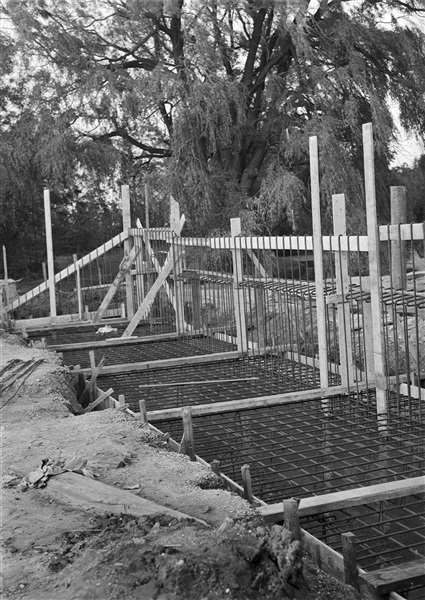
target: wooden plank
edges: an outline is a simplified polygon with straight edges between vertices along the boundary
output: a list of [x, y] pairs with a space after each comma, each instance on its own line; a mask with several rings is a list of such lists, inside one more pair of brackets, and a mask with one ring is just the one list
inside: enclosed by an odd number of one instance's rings
[[[123, 231], [128, 231], [131, 227], [131, 211], [130, 200], [129, 185], [126, 184], [121, 186], [122, 213], [123, 227]], [[130, 320], [134, 315], [133, 280], [132, 276], [128, 269], [127, 269], [125, 273], [126, 301], [127, 316]], [[133, 244], [132, 236], [128, 236], [124, 243], [124, 255], [130, 255]]]
[[[406, 289], [406, 243], [400, 239], [391, 241], [391, 264], [392, 286], [396, 289]], [[407, 222], [406, 188], [403, 186], [390, 186], [391, 217], [391, 223], [394, 225], [400, 225]]]
[[[192, 406], [192, 410], [193, 416], [197, 416], [244, 410], [249, 410], [253, 408], [261, 408], [269, 406], [274, 406], [305, 401], [312, 401], [330, 397], [347, 395], [348, 391], [346, 386], [336, 386], [324, 389], [323, 388], [283, 394], [273, 395], [230, 401], [198, 405]], [[164, 420], [180, 418], [182, 407], [152, 411], [148, 413], [150, 422], [158, 422]], [[363, 390], [368, 389], [365, 383], [356, 384], [356, 390]], [[369, 382], [369, 388], [374, 386]]]
[[[381, 309], [381, 275], [380, 252], [376, 202], [374, 154], [372, 123], [362, 125], [363, 135], [364, 164], [366, 209], [368, 242], [369, 270], [371, 300], [374, 365], [376, 381], [376, 407], [378, 415], [383, 415], [387, 413], [387, 396], [385, 388], [385, 370], [383, 329]], [[384, 416], [379, 419], [384, 423]]]
[[379, 237], [380, 241], [385, 241], [392, 240], [396, 241], [400, 239], [404, 241], [415, 240], [425, 240], [425, 230], [424, 223], [414, 223], [412, 224], [402, 224], [399, 230], [399, 225], [383, 225], [379, 226]]
[[[52, 497], [60, 501], [64, 501], [82, 509], [91, 509], [98, 513], [128, 514], [139, 517], [160, 515], [165, 514], [177, 519], [190, 519], [206, 525], [204, 521], [181, 512], [155, 503], [139, 496], [129, 491], [110, 486], [99, 481], [71, 472], [66, 472], [50, 478], [46, 487], [38, 490], [40, 494]], [[23, 477], [36, 466], [34, 462], [14, 464], [10, 466], [11, 471]]]
[[45, 224], [47, 258], [48, 274], [48, 284], [50, 308], [50, 316], [54, 324], [55, 320], [56, 315], [57, 317], [56, 302], [55, 277], [54, 270], [53, 240], [52, 233], [51, 207], [50, 200], [50, 190], [44, 188], [44, 202]]
[[407, 591], [416, 587], [425, 586], [425, 562], [423, 558], [416, 560], [410, 561], [400, 565], [394, 565], [367, 573], [363, 576], [365, 580], [373, 589], [378, 594], [387, 594], [390, 592]]
[[319, 166], [318, 147], [317, 136], [309, 138], [311, 187], [312, 209], [314, 252], [314, 264], [316, 296], [317, 330], [319, 353], [320, 384], [323, 389], [329, 387], [328, 360], [328, 348], [326, 326], [326, 312], [325, 297], [322, 242], [321, 225], [320, 200]]
[[[363, 505], [375, 502], [425, 493], [425, 476], [418, 477], [385, 483], [321, 495], [301, 499], [299, 507], [299, 514], [303, 517], [350, 507], [355, 506]], [[282, 503], [270, 504], [260, 509], [262, 516], [269, 522], [274, 522], [283, 520], [283, 507]]]
[[414, 398], [419, 398], [419, 397], [424, 400], [425, 400], [425, 388], [420, 388], [416, 386], [412, 385], [408, 385], [407, 383], [404, 383], [400, 385], [399, 389], [399, 393], [406, 396]]
[[[122, 337], [125, 337], [131, 335], [142, 318], [147, 315], [154, 300], [161, 287], [163, 286], [164, 282], [173, 269], [174, 267], [174, 261], [168, 260], [164, 265], [161, 273], [155, 281], [145, 298], [143, 302], [136, 312], [134, 316], [131, 320]], [[181, 254], [174, 257], [177, 259]]]
[[120, 263], [118, 272], [114, 280], [110, 286], [100, 306], [92, 319], [93, 324], [100, 322], [107, 310], [119, 287], [126, 277], [133, 263], [140, 251], [140, 248], [134, 246], [129, 253]]
[[[55, 284], [76, 272], [77, 266], [81, 268], [93, 261], [124, 241], [128, 236], [127, 231], [119, 234], [107, 242], [83, 257], [78, 259], [77, 263], [72, 264], [61, 271], [54, 276]], [[14, 310], [25, 303], [48, 289], [48, 282], [44, 282], [18, 298], [11, 303], [11, 310]]]
[[78, 304], [78, 316], [79, 320], [83, 320], [83, 300], [81, 282], [81, 277], [80, 268], [78, 265], [78, 258], [77, 254], [73, 254], [73, 260], [75, 268], [76, 282], [77, 306]]
[[110, 396], [113, 392], [113, 388], [109, 388], [109, 389], [98, 396], [98, 398], [91, 403], [84, 409], [84, 413], [87, 413], [91, 411], [95, 408]]
[[[103, 369], [103, 374], [123, 373], [128, 372], [150, 370], [170, 368], [187, 364], [195, 364], [224, 361], [229, 360], [234, 360], [241, 357], [241, 353], [237, 351], [232, 351], [232, 352], [203, 355], [197, 355], [189, 357], [180, 357], [172, 359], [160, 360], [108, 366]], [[90, 373], [90, 369], [73, 369], [71, 373]]]

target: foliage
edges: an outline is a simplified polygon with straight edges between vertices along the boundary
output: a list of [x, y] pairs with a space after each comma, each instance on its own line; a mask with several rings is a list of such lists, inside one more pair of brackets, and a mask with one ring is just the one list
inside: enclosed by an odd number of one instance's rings
[[[170, 192], [179, 200], [188, 219], [186, 229], [198, 235], [228, 227], [228, 217], [246, 214], [252, 227], [261, 232], [306, 232], [310, 229], [308, 137], [318, 135], [320, 148], [323, 221], [328, 230], [331, 223], [331, 195], [343, 192], [347, 195], [350, 230], [360, 232], [364, 225], [361, 124], [373, 121], [375, 138], [378, 205], [381, 220], [388, 216], [388, 187], [394, 128], [390, 104], [397, 102], [403, 127], [420, 135], [425, 131], [425, 64], [424, 35], [409, 17], [425, 18], [424, 0], [373, 0], [317, 2], [298, 0], [135, 0], [4, 0], [2, 10], [11, 27], [11, 35], [3, 38], [2, 51], [9, 74], [6, 89], [0, 89], [0, 109], [9, 146], [1, 145], [3, 157], [12, 145], [26, 174], [23, 183], [38, 187], [43, 178], [64, 198], [72, 198], [75, 187], [91, 190], [85, 197], [102, 204], [106, 187], [116, 190], [118, 178], [130, 184], [133, 197], [143, 198], [145, 181], [153, 181], [152, 208], [158, 219], [163, 217]], [[30, 114], [32, 147], [22, 145], [28, 121]], [[20, 191], [11, 203], [26, 205]], [[12, 181], [10, 165], [4, 173]], [[134, 212], [144, 215], [141, 203]]]

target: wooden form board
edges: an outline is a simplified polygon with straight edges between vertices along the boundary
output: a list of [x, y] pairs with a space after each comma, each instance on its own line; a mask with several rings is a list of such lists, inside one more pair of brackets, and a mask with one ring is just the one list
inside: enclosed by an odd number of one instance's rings
[[[205, 522], [181, 512], [155, 503], [128, 491], [117, 488], [73, 472], [66, 472], [49, 478], [46, 488], [39, 490], [41, 494], [45, 494], [61, 501], [70, 502], [80, 508], [91, 509], [99, 513], [129, 514], [140, 517], [166, 514], [177, 519], [190, 519], [205, 524]], [[34, 468], [34, 463], [11, 464], [10, 469], [19, 475], [24, 476]]]
[[[81, 258], [58, 273], [54, 277], [55, 284], [76, 272], [76, 269], [84, 267], [116, 246], [120, 244], [128, 238], [128, 232], [124, 232], [119, 234], [103, 245]], [[11, 310], [15, 309], [48, 289], [48, 282], [44, 282], [30, 291], [16, 299], [11, 304]]]
[[[238, 400], [198, 405], [192, 406], [192, 412], [193, 416], [207, 415], [266, 407], [306, 401], [312, 401], [330, 397], [347, 395], [349, 392], [346, 386], [336, 386], [323, 389], [323, 388], [285, 394], [272, 395]], [[148, 412], [148, 417], [151, 422], [158, 422], [164, 420], [181, 418], [182, 407], [153, 411]], [[361, 390], [369, 389], [374, 387], [373, 382], [368, 382], [367, 386], [363, 383], [353, 386], [352, 391], [356, 389]]]
[[[415, 494], [421, 494], [425, 493], [425, 476], [413, 478], [373, 485], [360, 488], [347, 490], [321, 495], [301, 499], [299, 506], [299, 516], [303, 517], [350, 507], [362, 505], [380, 501], [409, 496]], [[259, 509], [262, 516], [269, 522], [274, 522], [283, 520], [284, 516], [283, 509], [283, 502], [268, 505]]]
[[[172, 359], [151, 361], [125, 364], [111, 365], [103, 368], [102, 375], [109, 374], [130, 372], [170, 368], [190, 364], [189, 365], [230, 360], [235, 360], [243, 355], [238, 351], [229, 352], [204, 355], [197, 355], [189, 357], [181, 357]], [[76, 369], [72, 370], [73, 374], [79, 373], [90, 374], [91, 370], [88, 368], [86, 369]]]
[[365, 580], [377, 594], [382, 596], [393, 591], [404, 591], [425, 585], [425, 562], [423, 558], [398, 565], [394, 565], [385, 568], [370, 572], [364, 575]]

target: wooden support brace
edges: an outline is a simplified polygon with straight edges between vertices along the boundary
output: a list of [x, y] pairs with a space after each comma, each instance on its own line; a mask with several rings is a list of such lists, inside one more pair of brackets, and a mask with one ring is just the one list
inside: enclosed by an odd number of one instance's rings
[[133, 247], [127, 256], [121, 261], [118, 273], [107, 292], [103, 300], [92, 321], [92, 323], [99, 323], [106, 312], [110, 304], [122, 282], [124, 281], [134, 261], [140, 252], [140, 248], [134, 245]]
[[133, 333], [140, 321], [148, 312], [158, 292], [163, 285], [165, 280], [174, 268], [174, 263], [170, 258], [164, 265], [160, 274], [152, 286], [145, 298], [142, 304], [137, 311], [121, 337], [128, 337]]
[[89, 396], [91, 391], [95, 387], [96, 381], [106, 361], [106, 357], [103, 357], [95, 369], [93, 370], [91, 378], [86, 387], [82, 395], [79, 399], [80, 404], [85, 407], [86, 400]]
[[90, 412], [105, 400], [110, 397], [113, 392], [113, 388], [109, 388], [109, 389], [98, 396], [98, 398], [91, 403], [85, 408], [84, 413], [84, 414]]

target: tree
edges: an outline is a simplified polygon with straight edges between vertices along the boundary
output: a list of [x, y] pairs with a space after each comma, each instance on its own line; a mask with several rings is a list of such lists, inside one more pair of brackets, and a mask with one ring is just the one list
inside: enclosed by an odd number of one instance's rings
[[2, 7], [14, 28], [15, 44], [23, 64], [31, 71], [30, 98], [41, 119], [41, 107], [48, 107], [49, 116], [60, 124], [52, 137], [57, 143], [43, 142], [43, 160], [54, 171], [58, 141], [72, 134], [66, 153], [106, 177], [108, 168], [136, 186], [159, 166], [165, 196], [171, 191], [185, 208], [191, 229], [198, 234], [227, 226], [229, 216], [248, 213], [259, 230], [276, 232], [293, 229], [303, 232], [310, 224], [300, 217], [309, 211], [308, 136], [319, 136], [325, 224], [329, 223], [331, 193], [348, 193], [350, 225], [358, 232], [363, 216], [361, 124], [370, 121], [374, 123], [380, 213], [385, 218], [391, 149], [394, 131], [389, 101], [398, 101], [403, 127], [422, 136], [425, 129], [425, 68], [424, 35], [407, 17], [425, 15], [424, 0], [374, 0], [315, 2], [300, 0], [66, 0], [8, 0]]

